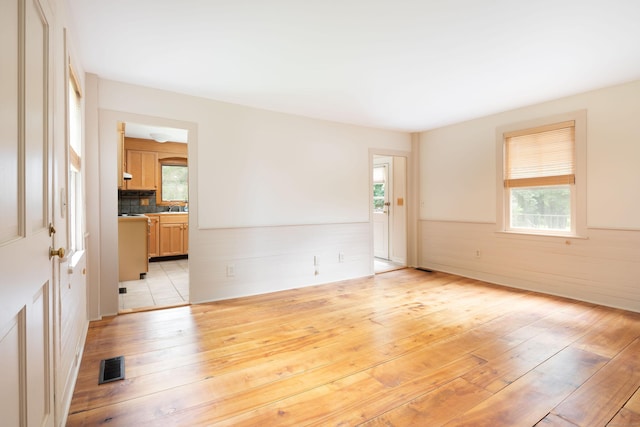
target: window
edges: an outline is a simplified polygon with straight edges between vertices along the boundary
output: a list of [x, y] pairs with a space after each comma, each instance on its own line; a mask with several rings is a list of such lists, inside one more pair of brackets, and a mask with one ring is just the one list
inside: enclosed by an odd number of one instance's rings
[[577, 235], [584, 225], [584, 187], [580, 181], [582, 174], [578, 172], [584, 166], [580, 164], [584, 158], [584, 133], [585, 113], [573, 120], [549, 121], [543, 124], [500, 132], [502, 163], [502, 179], [500, 191], [503, 210], [502, 229], [506, 231], [537, 234], [564, 235]]
[[188, 169], [187, 165], [181, 162], [177, 163], [167, 163], [162, 162], [161, 165], [161, 202], [188, 202]]
[[385, 188], [386, 184], [387, 168], [385, 164], [380, 166], [375, 166], [373, 170], [373, 208], [375, 213], [383, 213], [385, 205]]
[[82, 135], [81, 94], [79, 82], [72, 68], [69, 66], [68, 97], [68, 104], [67, 108], [68, 116], [68, 155], [69, 159], [68, 168], [68, 186], [67, 184], [68, 204], [67, 208], [68, 216], [68, 235], [69, 249], [72, 253], [83, 249], [83, 199], [81, 150], [82, 146]]

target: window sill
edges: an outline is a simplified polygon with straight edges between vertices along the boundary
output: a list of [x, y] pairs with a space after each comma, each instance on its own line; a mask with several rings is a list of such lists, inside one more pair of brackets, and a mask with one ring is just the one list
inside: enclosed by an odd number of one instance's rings
[[74, 268], [76, 267], [81, 260], [85, 253], [85, 251], [83, 250], [77, 250], [75, 251], [69, 255], [68, 260], [68, 267], [70, 271], [70, 273], [72, 273]]
[[583, 235], [569, 234], [555, 233], [547, 233], [539, 232], [541, 233], [526, 231], [503, 230], [499, 230], [495, 232], [499, 237], [512, 238], [516, 238], [531, 240], [545, 240], [547, 241], [551, 239], [561, 240], [565, 240], [565, 243], [569, 241], [569, 239], [582, 240], [586, 240], [590, 237]]

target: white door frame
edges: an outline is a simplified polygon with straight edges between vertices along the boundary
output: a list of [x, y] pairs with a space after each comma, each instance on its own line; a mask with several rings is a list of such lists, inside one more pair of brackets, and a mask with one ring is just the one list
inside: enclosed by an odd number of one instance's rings
[[393, 198], [393, 157], [389, 156], [380, 156], [374, 155], [373, 171], [379, 168], [384, 168], [384, 205], [383, 212], [378, 212], [374, 209], [372, 214], [374, 231], [373, 237], [374, 241], [374, 257], [383, 259], [390, 260], [391, 237], [390, 226], [394, 214], [390, 208], [391, 201]]
[[[118, 200], [117, 159], [118, 141], [117, 122], [145, 123], [149, 125], [184, 129], [188, 130], [189, 196], [189, 243], [196, 241], [191, 231], [197, 224], [197, 146], [197, 123], [120, 111], [101, 109], [95, 104], [98, 113], [99, 131], [98, 140], [95, 146], [99, 146], [99, 157], [100, 177], [87, 177], [87, 181], [98, 178], [99, 182], [87, 182], [87, 188], [97, 187], [100, 199], [98, 206], [87, 204], [87, 229], [93, 228], [98, 230], [99, 238], [90, 240], [89, 252], [99, 254], [99, 269], [98, 276], [89, 281], [89, 314], [91, 319], [98, 319], [110, 315], [117, 315], [119, 310], [118, 289], [118, 268], [114, 268], [118, 263]], [[88, 222], [99, 219], [98, 224]], [[87, 146], [91, 147], [91, 142], [87, 140]]]
[[[416, 205], [413, 194], [415, 194], [413, 174], [415, 173], [413, 165], [412, 153], [407, 151], [371, 148], [369, 151], [369, 207], [370, 213], [369, 217], [370, 227], [370, 245], [371, 275], [374, 270], [373, 264], [374, 260], [373, 231], [373, 176], [374, 156], [381, 156], [402, 157], [406, 159], [405, 177], [406, 187], [406, 196], [403, 201], [407, 213], [403, 232], [405, 233], [404, 240], [406, 243], [406, 256], [404, 264], [408, 266], [415, 265], [416, 256], [416, 252], [413, 248], [411, 234], [415, 234], [416, 225], [413, 224], [415, 216], [414, 210]], [[391, 210], [397, 204], [398, 200], [393, 200], [391, 204]], [[390, 242], [394, 239], [392, 235]]]

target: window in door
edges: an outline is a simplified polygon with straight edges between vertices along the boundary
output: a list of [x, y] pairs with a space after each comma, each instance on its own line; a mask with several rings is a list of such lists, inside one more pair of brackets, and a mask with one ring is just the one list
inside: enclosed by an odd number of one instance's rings
[[386, 166], [382, 165], [383, 166], [375, 166], [373, 169], [373, 205], [374, 213], [383, 213], [385, 208], [386, 174]]

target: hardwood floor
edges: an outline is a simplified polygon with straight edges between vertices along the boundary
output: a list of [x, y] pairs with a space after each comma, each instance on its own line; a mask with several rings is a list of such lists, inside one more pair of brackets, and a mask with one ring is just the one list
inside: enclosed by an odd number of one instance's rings
[[[640, 426], [640, 314], [492, 285], [447, 274], [405, 269], [368, 278], [214, 303], [123, 315], [91, 323], [68, 420], [68, 426], [107, 424], [111, 426], [267, 426], [284, 425], [342, 426], [351, 425], [382, 426]], [[100, 359], [125, 355], [126, 380], [97, 385]]]

